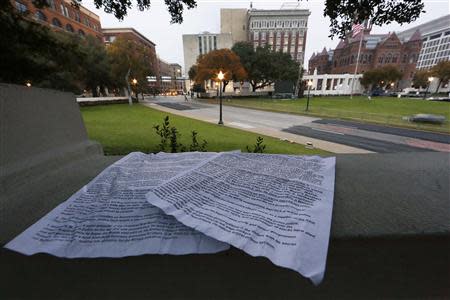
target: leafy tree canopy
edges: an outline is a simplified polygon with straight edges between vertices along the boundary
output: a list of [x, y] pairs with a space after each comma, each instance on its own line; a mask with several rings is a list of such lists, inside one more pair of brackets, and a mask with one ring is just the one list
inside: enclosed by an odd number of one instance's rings
[[299, 64], [293, 60], [289, 54], [273, 51], [268, 47], [257, 47], [255, 50], [252, 44], [247, 42], [238, 42], [233, 46], [232, 51], [238, 55], [248, 75], [248, 80], [252, 86], [253, 91], [270, 85], [279, 80], [283, 80], [296, 81], [299, 75]]
[[439, 82], [435, 92], [437, 93], [442, 83], [447, 83], [450, 79], [450, 61], [442, 61], [437, 64], [431, 69], [431, 74], [435, 77], [439, 79]]
[[156, 59], [150, 49], [142, 45], [136, 43], [123, 37], [119, 36], [107, 48], [107, 52], [110, 60], [111, 68], [111, 74], [114, 84], [118, 87], [125, 87], [127, 84], [126, 77], [128, 73], [131, 78], [135, 78], [139, 84], [139, 89], [145, 89], [147, 85], [147, 76], [151, 76], [156, 74], [156, 66], [154, 65]]
[[394, 83], [401, 79], [403, 75], [402, 74], [399, 69], [392, 65], [388, 65], [383, 67], [377, 68], [364, 72], [363, 76], [361, 80], [361, 84], [368, 89], [371, 85], [372, 88], [379, 87], [384, 87], [390, 84], [390, 83]]
[[21, 84], [29, 82], [34, 86], [70, 91], [79, 94], [85, 89], [91, 89], [95, 97], [97, 86], [110, 86], [111, 82], [110, 69], [110, 63], [103, 42], [92, 36], [81, 37], [75, 34], [64, 32], [54, 32], [47, 27], [35, 22], [31, 21], [12, 11], [1, 11], [0, 16], [0, 25], [4, 30], [0, 36], [0, 43], [9, 47], [0, 47], [0, 81]]
[[195, 82], [201, 82], [207, 80], [217, 80], [217, 76], [221, 70], [224, 74], [223, 87], [224, 91], [226, 86], [230, 80], [237, 81], [242, 81], [247, 78], [247, 74], [245, 70], [240, 61], [239, 56], [229, 49], [218, 49], [220, 50], [215, 50], [208, 53], [199, 57], [196, 65], [197, 69], [197, 73], [195, 77]]
[[418, 88], [422, 88], [427, 87], [429, 83], [428, 78], [431, 77], [431, 73], [427, 70], [418, 70], [414, 75], [412, 82], [413, 83], [413, 87]]

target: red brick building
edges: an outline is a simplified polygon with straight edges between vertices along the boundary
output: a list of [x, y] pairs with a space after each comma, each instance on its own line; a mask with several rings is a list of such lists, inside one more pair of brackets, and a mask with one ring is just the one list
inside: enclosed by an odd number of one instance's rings
[[354, 37], [348, 37], [344, 40], [341, 40], [333, 52], [332, 58], [326, 62], [323, 50], [320, 56], [316, 55], [311, 58], [309, 62], [309, 74], [313, 74], [315, 67], [320, 75], [319, 70], [329, 70], [328, 74], [350, 74], [354, 73], [356, 64], [360, 39], [362, 33], [362, 45], [359, 59], [358, 70], [359, 74], [363, 73], [368, 70], [381, 67], [388, 65], [395, 65], [403, 74], [403, 78], [399, 84], [400, 88], [408, 86], [414, 75], [416, 67], [416, 63], [422, 46], [422, 38], [419, 31], [402, 43], [395, 33], [381, 34], [370, 34], [370, 29], [366, 29]]
[[28, 12], [30, 17], [36, 21], [57, 31], [64, 31], [83, 36], [88, 35], [96, 36], [100, 40], [102, 40], [102, 34], [100, 20], [99, 16], [82, 6], [78, 8], [73, 7], [70, 0], [48, 0], [49, 6], [45, 8], [39, 9], [33, 5], [31, 0], [13, 0], [12, 3], [15, 8], [20, 12]]
[[329, 74], [331, 71], [333, 52], [332, 50], [328, 51], [324, 47], [321, 53], [313, 53], [313, 54], [309, 60], [308, 69], [310, 74], [312, 74], [316, 68], [317, 70], [317, 74]]

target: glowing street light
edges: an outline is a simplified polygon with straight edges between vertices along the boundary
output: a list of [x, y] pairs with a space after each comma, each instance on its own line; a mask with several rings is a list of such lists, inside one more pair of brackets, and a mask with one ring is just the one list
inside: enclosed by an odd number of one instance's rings
[[311, 80], [310, 79], [307, 83], [308, 88], [308, 92], [307, 103], [306, 110], [304, 111], [308, 111], [309, 109], [310, 95], [310, 91], [313, 84], [313, 81]]
[[428, 82], [430, 83], [428, 83], [426, 91], [424, 95], [423, 99], [424, 101], [428, 93], [429, 88], [431, 83], [434, 79], [433, 77], [428, 77]]
[[132, 84], [135, 85], [138, 83], [137, 79], [135, 78], [133, 79], [132, 80]]
[[219, 92], [220, 110], [220, 115], [218, 124], [221, 125], [223, 125], [222, 114], [222, 82], [224, 78], [224, 74], [220, 69], [220, 71], [217, 76], [220, 82], [219, 88]]
[[26, 82], [26, 86], [29, 87], [31, 87], [31, 83], [30, 82]]

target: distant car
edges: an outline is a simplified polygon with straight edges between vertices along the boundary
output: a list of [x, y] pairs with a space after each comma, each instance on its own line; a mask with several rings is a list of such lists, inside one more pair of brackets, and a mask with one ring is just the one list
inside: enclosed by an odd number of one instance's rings
[[385, 95], [385, 91], [381, 89], [376, 89], [372, 91], [371, 90], [370, 96], [383, 96]]

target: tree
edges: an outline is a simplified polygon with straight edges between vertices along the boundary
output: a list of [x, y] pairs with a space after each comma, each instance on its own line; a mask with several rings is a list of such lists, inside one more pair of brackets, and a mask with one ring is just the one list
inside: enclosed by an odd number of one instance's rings
[[450, 61], [442, 61], [432, 67], [431, 72], [431, 74], [439, 79], [439, 82], [436, 88], [435, 94], [439, 92], [438, 91], [442, 83], [447, 83], [450, 79]]
[[413, 87], [418, 88], [423, 88], [427, 87], [429, 83], [428, 79], [431, 75], [431, 73], [427, 70], [418, 70], [414, 75], [412, 82], [413, 83]]
[[146, 76], [156, 75], [156, 67], [154, 63], [156, 59], [150, 49], [142, 45], [136, 43], [124, 37], [120, 36], [115, 39], [115, 41], [106, 49], [108, 54], [111, 66], [111, 74], [113, 83], [118, 87], [126, 87], [130, 82], [132, 78], [137, 80], [138, 84], [133, 87], [136, 93], [142, 93], [148, 89]]
[[254, 49], [252, 44], [247, 42], [238, 42], [232, 47], [232, 51], [236, 53], [240, 58], [243, 65], [248, 75], [248, 80], [252, 87], [253, 91], [263, 88], [272, 84], [278, 80], [296, 81], [299, 75], [299, 64], [293, 60], [290, 55], [286, 53], [276, 52], [272, 51], [269, 47], [258, 47]]
[[363, 73], [363, 76], [360, 82], [367, 90], [370, 86], [372, 90], [378, 87], [385, 88], [388, 84], [396, 82], [402, 78], [402, 73], [395, 66], [389, 65], [383, 67], [369, 70]]
[[191, 67], [188, 72], [189, 79], [192, 81], [195, 81], [195, 78], [197, 74], [198, 68], [198, 67], [196, 64], [192, 66]]
[[239, 57], [232, 51], [228, 49], [220, 49], [218, 50], [214, 50], [206, 54], [199, 57], [197, 61], [197, 73], [195, 77], [195, 82], [202, 82], [208, 80], [217, 80], [217, 75], [221, 70], [224, 74], [223, 87], [224, 92], [226, 87], [230, 80], [237, 81], [242, 81], [247, 78], [247, 74], [245, 70], [240, 61]]
[[93, 96], [97, 96], [97, 87], [104, 87], [112, 85], [111, 70], [110, 62], [105, 48], [101, 41], [96, 38], [92, 36], [87, 36], [82, 42], [82, 51], [84, 52], [85, 58], [82, 64], [83, 76], [85, 84], [92, 92]]

